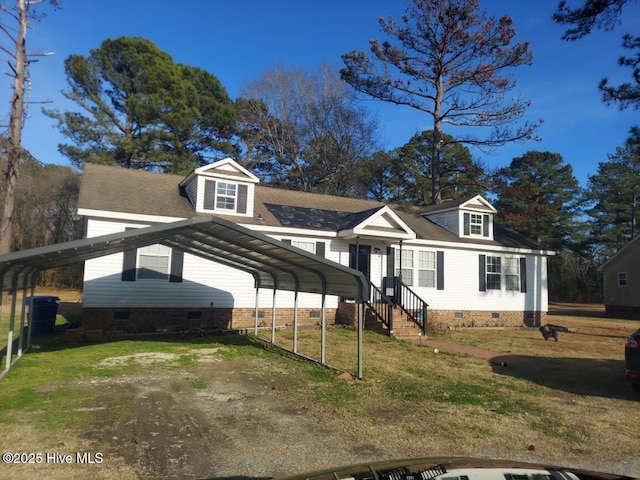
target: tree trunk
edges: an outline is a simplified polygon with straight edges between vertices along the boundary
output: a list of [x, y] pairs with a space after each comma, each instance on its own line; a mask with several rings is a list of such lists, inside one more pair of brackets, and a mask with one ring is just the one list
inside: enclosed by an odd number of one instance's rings
[[13, 229], [16, 191], [18, 183], [19, 163], [22, 149], [21, 144], [21, 136], [23, 124], [26, 62], [26, 53], [27, 7], [24, 0], [17, 0], [19, 15], [19, 29], [15, 45], [15, 65], [13, 95], [11, 99], [9, 131], [9, 142], [7, 152], [7, 164], [3, 180], [3, 204], [2, 215], [0, 219], [0, 254], [10, 253], [12, 247]]

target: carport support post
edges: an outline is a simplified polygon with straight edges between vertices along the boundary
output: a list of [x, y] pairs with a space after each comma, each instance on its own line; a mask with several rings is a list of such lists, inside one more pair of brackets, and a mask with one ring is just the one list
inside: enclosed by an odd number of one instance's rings
[[275, 344], [276, 322], [276, 289], [275, 285], [273, 290], [272, 305], [272, 322], [271, 343]]
[[10, 319], [8, 337], [7, 343], [6, 362], [6, 369], [7, 371], [11, 368], [12, 354], [13, 338], [15, 323], [15, 312], [17, 292], [17, 272], [14, 276], [12, 283], [12, 293], [11, 304]]
[[255, 303], [254, 324], [254, 335], [257, 336], [258, 334], [258, 324], [259, 304], [259, 288], [257, 285], [256, 287]]
[[38, 273], [37, 271], [32, 273], [32, 279], [30, 289], [30, 298], [31, 296], [28, 321], [27, 337], [27, 341], [26, 350], [30, 350], [29, 349], [31, 345], [31, 340], [33, 320], [33, 299], [35, 292], [35, 279]]
[[362, 295], [360, 295], [360, 300], [358, 304], [358, 318], [357, 351], [357, 361], [358, 367], [357, 378], [362, 381], [363, 376], [363, 317], [363, 306]]
[[[31, 279], [31, 275], [25, 275], [23, 279], [22, 294], [22, 303], [20, 325], [20, 331], [17, 356], [21, 357], [23, 353], [22, 346], [23, 348], [24, 326], [25, 322], [26, 304], [26, 295], [28, 285], [28, 281]], [[31, 312], [32, 308], [30, 307], [29, 311]]]
[[297, 287], [294, 293], [294, 310], [293, 329], [294, 327], [293, 336], [293, 353], [297, 353], [298, 328], [298, 295], [299, 293]]
[[326, 363], [326, 293], [327, 292], [323, 291], [322, 296], [322, 304], [321, 313], [322, 317], [321, 324], [321, 363], [324, 364]]

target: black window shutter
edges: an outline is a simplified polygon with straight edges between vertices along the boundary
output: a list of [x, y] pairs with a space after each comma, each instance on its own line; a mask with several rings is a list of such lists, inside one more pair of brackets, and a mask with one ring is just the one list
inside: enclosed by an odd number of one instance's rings
[[[137, 248], [131, 250], [123, 251], [123, 264], [122, 268], [121, 281], [136, 281]], [[130, 227], [126, 227], [124, 231], [129, 231], [134, 229]]]
[[386, 271], [387, 277], [392, 278], [395, 276], [395, 251], [393, 247], [387, 247], [387, 273]]
[[325, 242], [316, 242], [316, 255], [323, 257], [325, 257]]
[[465, 213], [463, 214], [464, 224], [464, 229], [463, 231], [464, 235], [470, 235], [470, 215], [469, 213]]
[[281, 241], [286, 244], [292, 245], [290, 244], [292, 244], [292, 240], [290, 239], [282, 239]]
[[183, 264], [184, 252], [180, 250], [176, 249], [172, 249], [171, 256], [171, 260], [169, 280], [171, 282], [182, 282], [183, 268]]
[[121, 281], [136, 281], [136, 271], [137, 253], [137, 249], [131, 249], [123, 252], [123, 263], [122, 270]]
[[485, 237], [489, 237], [489, 215], [485, 214], [484, 216], [483, 214], [483, 236]]
[[203, 208], [209, 210], [214, 210], [215, 208], [216, 186], [216, 182], [212, 180], [205, 180], [204, 197], [204, 201]]
[[479, 291], [486, 291], [486, 256], [481, 254], [479, 256]]
[[522, 293], [526, 293], [527, 289], [526, 278], [526, 258], [522, 257], [521, 259], [520, 257], [520, 290]]
[[238, 185], [238, 200], [237, 213], [247, 213], [247, 195], [248, 189], [247, 185]]
[[436, 275], [436, 284], [437, 290], [444, 290], [444, 251], [437, 251], [437, 255], [436, 266], [437, 270]]

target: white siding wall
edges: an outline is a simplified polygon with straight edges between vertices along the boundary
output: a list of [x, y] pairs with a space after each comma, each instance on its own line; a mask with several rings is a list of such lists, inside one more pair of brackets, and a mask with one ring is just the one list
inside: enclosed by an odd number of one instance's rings
[[[225, 308], [255, 308], [255, 292], [254, 279], [250, 274], [188, 254], [184, 255], [183, 281], [179, 283], [172, 283], [167, 280], [150, 279], [127, 282], [121, 281], [123, 254], [119, 253], [88, 261], [85, 265], [83, 307], [108, 307], [119, 306], [142, 307], [209, 307], [213, 301], [214, 307]], [[123, 232], [126, 227], [140, 228], [147, 225], [111, 222], [90, 219], [88, 223], [87, 237]], [[298, 306], [302, 308], [321, 308], [321, 294], [299, 293]], [[294, 292], [278, 291], [276, 295], [276, 307], [292, 307]], [[262, 309], [271, 307], [273, 298], [272, 290], [260, 289], [259, 305]], [[337, 261], [340, 257], [340, 252], [331, 252], [327, 241], [327, 257]], [[326, 304], [328, 308], [336, 307], [339, 300], [335, 297], [327, 297]], [[299, 238], [303, 240], [315, 240], [310, 238]]]
[[[547, 310], [546, 257], [516, 253], [490, 252], [410, 245], [405, 244], [403, 250], [414, 250], [413, 290], [427, 302], [431, 309], [500, 311]], [[138, 280], [134, 282], [121, 282], [123, 256], [122, 253], [87, 261], [85, 266], [84, 307], [111, 307], [115, 306], [148, 307], [209, 307], [213, 301], [214, 307], [255, 308], [255, 291], [253, 277], [247, 273], [190, 255], [184, 255], [183, 282], [177, 283], [161, 280]], [[478, 278], [479, 253], [497, 256], [527, 257], [527, 293], [506, 291], [503, 277], [500, 290], [479, 291]], [[444, 290], [418, 286], [418, 250], [444, 251]], [[300, 236], [295, 238], [302, 241], [325, 241], [325, 258], [349, 266], [349, 240], [307, 237]], [[371, 266], [371, 281], [380, 287], [382, 278], [386, 275], [386, 245], [382, 243], [372, 243]], [[147, 225], [89, 219], [87, 227], [87, 236], [91, 237], [124, 231], [125, 227], [142, 227]], [[298, 304], [300, 308], [321, 308], [321, 296], [317, 294], [299, 293]], [[292, 307], [294, 298], [293, 292], [278, 291], [276, 297], [276, 307]], [[259, 308], [271, 308], [273, 296], [272, 290], [260, 289]], [[326, 306], [331, 309], [337, 305], [338, 297], [327, 297]]]
[[[546, 258], [537, 256], [514, 253], [492, 252], [482, 252], [469, 250], [447, 249], [436, 247], [417, 247], [404, 245], [403, 250], [414, 250], [413, 290], [426, 301], [431, 309], [442, 310], [514, 311], [533, 310], [547, 311]], [[526, 257], [527, 292], [507, 291], [505, 286], [504, 273], [501, 280], [501, 290], [488, 290], [483, 292], [479, 291], [479, 253], [487, 255], [503, 257], [502, 268], [504, 272], [504, 258], [508, 256], [517, 258]], [[444, 251], [444, 290], [418, 286], [418, 250]], [[544, 279], [542, 284], [540, 278]]]

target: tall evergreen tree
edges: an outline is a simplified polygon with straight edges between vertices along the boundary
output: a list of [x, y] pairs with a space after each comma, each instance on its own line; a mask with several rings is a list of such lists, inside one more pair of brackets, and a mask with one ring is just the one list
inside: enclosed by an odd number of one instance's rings
[[570, 236], [573, 230], [574, 217], [578, 210], [581, 191], [570, 164], [565, 164], [561, 156], [557, 153], [530, 151], [519, 157], [513, 159], [509, 166], [497, 170], [494, 175], [494, 187], [498, 197], [495, 204], [501, 218], [505, 225], [540, 243], [555, 249], [559, 249], [570, 244]]
[[[440, 152], [440, 188], [442, 199], [447, 200], [486, 192], [488, 183], [482, 164], [474, 160], [469, 149], [457, 142], [450, 136], [443, 133], [441, 138], [444, 145]], [[432, 181], [432, 162], [434, 131], [425, 131], [415, 135], [403, 146], [399, 150], [397, 170], [404, 181], [402, 196], [404, 201], [418, 205], [431, 203]]]
[[[374, 98], [401, 105], [408, 105], [426, 113], [433, 121], [433, 135], [431, 161], [431, 204], [443, 201], [441, 155], [446, 145], [444, 134], [444, 125], [462, 127], [465, 133], [451, 138], [456, 142], [481, 148], [497, 147], [507, 143], [532, 138], [538, 125], [525, 122], [518, 127], [515, 122], [523, 116], [529, 102], [511, 94], [516, 84], [510, 72], [511, 68], [532, 63], [533, 56], [528, 43], [511, 43], [516, 33], [508, 16], [499, 19], [489, 17], [480, 10], [479, 0], [411, 0], [399, 24], [392, 18], [379, 20], [382, 30], [390, 39], [382, 42], [370, 40], [371, 57], [361, 51], [352, 51], [342, 56], [345, 66], [341, 73], [343, 78], [357, 90]], [[481, 133], [477, 136], [470, 134], [472, 130]]]
[[[619, 24], [624, 10], [636, 0], [584, 0], [582, 7], [572, 8], [567, 1], [562, 0], [552, 18], [558, 23], [569, 26], [561, 38], [565, 40], [572, 41], [580, 39], [590, 34], [594, 30], [612, 31]], [[624, 49], [632, 53], [628, 56], [621, 56], [618, 61], [620, 66], [632, 68], [632, 82], [626, 82], [616, 86], [610, 85], [608, 78], [603, 78], [599, 85], [603, 97], [603, 101], [607, 103], [617, 103], [621, 109], [629, 108], [640, 109], [640, 36], [625, 33], [622, 38], [622, 45]]]
[[637, 132], [627, 141], [624, 147], [619, 147], [614, 155], [610, 155], [608, 162], [599, 162], [597, 174], [589, 175], [585, 198], [590, 206], [587, 212], [591, 219], [591, 234], [594, 242], [601, 246], [600, 259], [603, 260], [615, 252], [640, 233], [638, 225], [638, 210], [640, 206], [640, 137]]
[[72, 143], [58, 146], [77, 168], [86, 162], [118, 165], [123, 167], [179, 173], [183, 173], [216, 157], [232, 155], [236, 153], [232, 140], [236, 123], [234, 105], [217, 78], [209, 73], [193, 67], [175, 64], [169, 54], [160, 50], [150, 41], [135, 36], [106, 40], [88, 56], [72, 55], [64, 62], [70, 90], [62, 93], [78, 105], [82, 111], [44, 111], [58, 121], [60, 130]]

